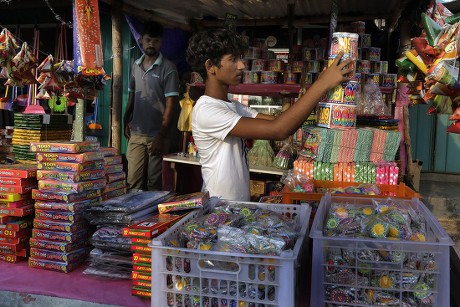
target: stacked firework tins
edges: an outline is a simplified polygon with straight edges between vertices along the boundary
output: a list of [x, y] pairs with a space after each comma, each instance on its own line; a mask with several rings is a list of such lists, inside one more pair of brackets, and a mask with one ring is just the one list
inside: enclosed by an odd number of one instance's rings
[[264, 41], [256, 39], [248, 49], [244, 56], [245, 70], [243, 73], [243, 78], [242, 83], [247, 84], [257, 84], [255, 83], [272, 84], [279, 83], [278, 76], [282, 71], [283, 67], [282, 61], [275, 59], [274, 53], [268, 50]]
[[87, 142], [32, 142], [29, 149], [37, 155], [37, 167], [38, 189], [33, 189], [32, 196], [35, 200], [35, 217], [33, 224], [32, 237], [30, 241], [31, 253], [29, 260], [29, 266], [67, 273], [80, 265], [85, 261], [90, 249], [88, 240], [91, 234], [88, 224], [83, 215], [85, 209], [101, 200], [101, 192], [106, 185], [103, 154], [99, 150], [99, 143], [85, 141]]
[[13, 149], [12, 141], [14, 128], [13, 126], [5, 126], [4, 128], [0, 129], [0, 163], [2, 163], [9, 162], [14, 160]]
[[17, 164], [13, 165], [0, 165], [0, 259], [9, 262], [17, 262], [23, 260], [29, 256], [29, 242], [32, 226], [32, 215], [34, 211], [33, 201], [31, 197], [31, 193], [32, 189], [37, 187], [36, 172], [36, 167], [31, 165]]
[[356, 63], [356, 71], [355, 78], [358, 82], [363, 77], [366, 82], [374, 81], [378, 85], [384, 87], [396, 87], [397, 74], [388, 74], [388, 61], [381, 61], [381, 48], [375, 47], [372, 46], [372, 42], [371, 35], [365, 33], [365, 23], [361, 21], [351, 23], [352, 30], [359, 35], [359, 40], [358, 55]]
[[[329, 91], [319, 104], [317, 112], [317, 125], [321, 127], [334, 128], [354, 128], [356, 124], [356, 93], [358, 89], [358, 83], [354, 78], [356, 68], [353, 61], [352, 66], [353, 70], [350, 74], [352, 80], [341, 84]], [[339, 52], [343, 51], [342, 60], [350, 58], [356, 62], [358, 55], [358, 41], [359, 35], [355, 33], [341, 32], [335, 32], [332, 37], [328, 65], [329, 66], [333, 63]]]
[[14, 113], [14, 128], [12, 144], [13, 144], [13, 150], [16, 161], [23, 163], [28, 163], [35, 164], [36, 160], [35, 153], [30, 151], [30, 143], [32, 142], [66, 140], [70, 140], [72, 132], [71, 122], [69, 123], [69, 115], [30, 114]]

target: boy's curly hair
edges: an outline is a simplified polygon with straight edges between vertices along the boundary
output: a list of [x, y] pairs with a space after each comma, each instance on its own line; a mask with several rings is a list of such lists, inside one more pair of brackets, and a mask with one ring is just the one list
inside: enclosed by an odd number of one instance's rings
[[197, 33], [189, 39], [189, 44], [186, 53], [187, 61], [193, 70], [197, 72], [206, 80], [207, 76], [205, 65], [205, 61], [209, 59], [216, 65], [219, 67], [221, 59], [225, 54], [232, 54], [236, 56], [239, 56], [245, 53], [248, 47], [247, 42], [240, 35], [233, 31], [226, 29], [215, 29], [213, 30], [208, 30]]

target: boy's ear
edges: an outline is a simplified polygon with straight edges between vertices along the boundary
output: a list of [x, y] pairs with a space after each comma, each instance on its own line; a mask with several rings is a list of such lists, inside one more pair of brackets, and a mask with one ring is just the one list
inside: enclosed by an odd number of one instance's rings
[[205, 67], [207, 72], [211, 74], [214, 74], [215, 72], [215, 66], [211, 60], [209, 59], [208, 58], [205, 62]]

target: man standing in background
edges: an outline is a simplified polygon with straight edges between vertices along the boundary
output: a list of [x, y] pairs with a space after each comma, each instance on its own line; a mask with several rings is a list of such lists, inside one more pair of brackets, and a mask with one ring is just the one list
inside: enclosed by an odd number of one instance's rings
[[163, 28], [160, 24], [153, 22], [146, 22], [141, 32], [140, 41], [144, 54], [132, 64], [129, 91], [128, 103], [124, 117], [124, 134], [128, 141], [127, 153], [128, 167], [127, 183], [129, 189], [154, 190], [162, 190], [162, 155], [170, 153], [171, 137], [172, 132], [177, 124], [174, 120], [174, 110], [178, 107], [179, 85], [178, 73], [175, 65], [161, 54], [160, 50], [162, 42]]

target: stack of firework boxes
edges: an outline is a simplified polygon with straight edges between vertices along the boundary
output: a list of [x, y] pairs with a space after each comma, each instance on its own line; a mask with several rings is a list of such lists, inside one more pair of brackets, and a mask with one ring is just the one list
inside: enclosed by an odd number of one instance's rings
[[201, 208], [205, 202], [210, 198], [208, 193], [199, 192], [178, 196], [172, 196], [157, 206], [160, 213], [136, 224], [123, 228], [123, 236], [131, 238], [132, 243], [131, 248], [133, 252], [132, 291], [132, 295], [149, 298], [151, 297], [151, 289], [152, 257], [151, 259], [152, 248], [148, 245], [152, 239], [164, 232], [188, 213], [187, 210]]
[[100, 149], [100, 151], [103, 155], [105, 176], [106, 178], [106, 187], [102, 191], [102, 200], [106, 200], [126, 194], [126, 176], [123, 170], [122, 158], [119, 154], [117, 149], [113, 148], [105, 147]]
[[67, 273], [83, 263], [90, 249], [89, 240], [91, 233], [89, 226], [83, 215], [85, 209], [101, 200], [102, 191], [106, 186], [104, 156], [100, 149], [99, 143], [86, 141], [82, 142], [32, 142], [30, 148], [31, 152], [36, 152], [37, 166], [38, 189], [32, 190], [32, 196], [35, 201], [35, 217], [33, 224], [32, 237], [30, 241], [30, 251], [29, 266], [39, 268], [58, 271]]
[[32, 189], [37, 187], [36, 172], [36, 167], [31, 165], [16, 164], [12, 165], [0, 165], [0, 260], [11, 262], [17, 262], [26, 258], [29, 254], [28, 242], [31, 234], [32, 224], [32, 215], [34, 211], [33, 202], [31, 195]]

